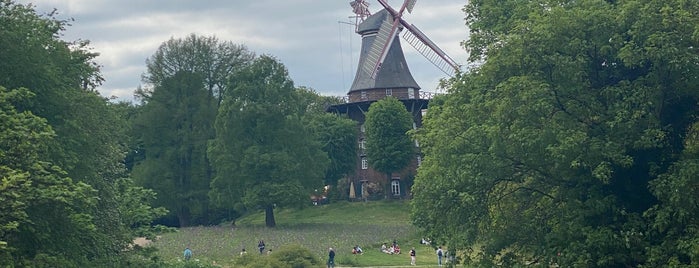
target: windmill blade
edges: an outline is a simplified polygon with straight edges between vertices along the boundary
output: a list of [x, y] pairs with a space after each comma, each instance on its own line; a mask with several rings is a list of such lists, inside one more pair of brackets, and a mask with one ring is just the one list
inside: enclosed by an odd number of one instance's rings
[[399, 21], [394, 21], [391, 17], [387, 17], [382, 23], [363, 64], [362, 68], [368, 73], [369, 73], [371, 78], [375, 78], [377, 73], [379, 70], [398, 31]]
[[412, 11], [414, 7], [417, 0], [406, 0], [405, 4], [403, 4], [407, 7], [406, 8], [409, 13], [412, 13]]
[[401, 20], [401, 22], [408, 30], [403, 34], [403, 38], [421, 54], [438, 68], [448, 75], [453, 76], [454, 72], [460, 70], [460, 65], [458, 64], [442, 50], [423, 33], [418, 28], [413, 25]]

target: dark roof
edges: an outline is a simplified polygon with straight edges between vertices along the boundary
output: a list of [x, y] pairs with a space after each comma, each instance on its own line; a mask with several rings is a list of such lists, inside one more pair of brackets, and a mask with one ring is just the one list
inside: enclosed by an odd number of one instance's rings
[[360, 35], [364, 35], [368, 33], [377, 32], [380, 26], [387, 16], [390, 16], [389, 12], [385, 9], [383, 9], [380, 11], [375, 13], [368, 17], [358, 26], [357, 31]]

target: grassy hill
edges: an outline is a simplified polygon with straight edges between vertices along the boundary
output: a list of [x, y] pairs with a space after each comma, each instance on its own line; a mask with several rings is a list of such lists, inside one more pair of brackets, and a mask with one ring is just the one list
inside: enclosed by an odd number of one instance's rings
[[[277, 228], [265, 228], [264, 223], [264, 213], [260, 212], [248, 215], [238, 220], [234, 228], [230, 224], [217, 226], [180, 228], [178, 232], [166, 234], [153, 244], [159, 251], [159, 256], [166, 261], [175, 261], [181, 257], [182, 250], [188, 245], [194, 252], [194, 258], [206, 263], [215, 263], [228, 267], [243, 248], [252, 253], [257, 253], [257, 244], [259, 240], [265, 240], [268, 249], [274, 249], [284, 245], [299, 244], [309, 249], [323, 259], [327, 257], [327, 248], [332, 247], [337, 249], [336, 261], [341, 266], [382, 266], [409, 265], [408, 250], [414, 246], [418, 252], [418, 264], [434, 263], [434, 253], [431, 248], [419, 244], [419, 236], [416, 229], [409, 222], [409, 203], [401, 201], [376, 201], [372, 202], [340, 202], [327, 205], [310, 207], [298, 210], [294, 209], [285, 209], [275, 210]], [[388, 255], [378, 251], [382, 243], [390, 243], [395, 240], [401, 245], [403, 253], [399, 255]], [[366, 253], [360, 256], [351, 254], [354, 245], [360, 245]]]

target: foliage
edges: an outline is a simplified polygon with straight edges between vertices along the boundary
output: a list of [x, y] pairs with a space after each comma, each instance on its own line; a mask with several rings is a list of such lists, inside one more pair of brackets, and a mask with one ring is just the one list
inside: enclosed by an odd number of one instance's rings
[[0, 5], [0, 87], [21, 89], [7, 91], [3, 88], [3, 113], [7, 114], [6, 129], [8, 136], [1, 138], [9, 153], [3, 153], [2, 158], [5, 168], [2, 175], [4, 194], [16, 201], [7, 203], [14, 213], [8, 221], [11, 232], [2, 234], [5, 246], [12, 250], [4, 252], [2, 260], [20, 266], [48, 266], [57, 267], [113, 265], [119, 262], [123, 250], [133, 239], [130, 227], [122, 217], [117, 190], [119, 184], [126, 175], [123, 160], [125, 154], [126, 122], [109, 102], [94, 90], [103, 80], [99, 72], [99, 66], [94, 60], [98, 53], [90, 51], [89, 42], [82, 40], [69, 42], [59, 39], [70, 21], [57, 19], [54, 12], [39, 16], [31, 5], [20, 5], [8, 0], [1, 0]]
[[192, 34], [185, 38], [177, 39], [173, 38], [163, 43], [147, 61], [147, 71], [143, 76], [144, 82], [148, 83], [148, 87], [139, 89], [136, 94], [143, 100], [144, 104], [137, 113], [133, 134], [138, 137], [134, 146], [140, 153], [130, 155], [134, 161], [134, 178], [141, 185], [155, 190], [159, 195], [158, 204], [166, 207], [177, 219], [175, 224], [182, 226], [218, 222], [232, 213], [230, 209], [225, 211], [211, 210], [208, 197], [209, 185], [213, 175], [206, 153], [208, 141], [214, 138], [214, 125], [217, 109], [228, 90], [228, 79], [235, 72], [249, 65], [254, 55], [243, 46], [220, 40], [214, 37], [204, 37]]
[[[96, 191], [86, 183], [76, 182], [66, 176], [65, 172], [58, 167], [42, 159], [42, 153], [49, 145], [54, 133], [45, 120], [34, 115], [30, 112], [18, 112], [12, 104], [13, 101], [25, 101], [34, 94], [25, 89], [13, 90], [9, 91], [0, 86], [0, 140], [0, 190], [0, 203], [3, 208], [0, 213], [0, 257], [0, 265], [25, 264], [34, 263], [49, 266], [61, 265], [67, 267], [76, 266], [87, 261], [86, 257], [92, 250], [85, 244], [97, 235], [95, 221], [90, 213], [97, 203]], [[62, 258], [50, 257], [60, 253]]]
[[[407, 166], [414, 155], [414, 147], [407, 133], [412, 129], [413, 122], [412, 117], [403, 104], [397, 99], [393, 97], [388, 97], [373, 103], [372, 103], [366, 115], [365, 127], [366, 131], [366, 148], [368, 164], [376, 170], [387, 174], [387, 180], [390, 180], [391, 173], [401, 170]], [[388, 183], [383, 186], [387, 187]]]
[[145, 159], [135, 165], [133, 172], [134, 179], [141, 185], [155, 190], [158, 194], [157, 205], [165, 207], [178, 217], [179, 226], [207, 223], [208, 189], [211, 173], [206, 153], [207, 141], [213, 137], [213, 123], [216, 112], [212, 97], [202, 86], [202, 77], [193, 73], [181, 72], [164, 80], [155, 89], [136, 121], [135, 132], [139, 134], [140, 141], [145, 152]]
[[554, 262], [562, 266], [606, 267], [626, 266], [669, 266], [696, 265], [695, 248], [687, 245], [696, 241], [695, 228], [689, 222], [696, 219], [697, 206], [672, 200], [697, 200], [694, 191], [678, 191], [674, 185], [691, 185], [694, 156], [683, 159], [677, 153], [684, 151], [683, 140], [697, 113], [699, 67], [696, 63], [698, 3], [683, 1], [527, 1], [470, 1], [466, 9], [472, 37], [466, 44], [474, 60], [484, 60], [483, 65], [450, 81], [450, 94], [432, 100], [419, 137], [425, 157], [413, 187], [413, 222], [437, 241], [444, 242], [451, 248], [476, 252], [469, 262], [480, 265], [501, 265], [499, 255], [508, 255], [514, 264]]
[[304, 117], [305, 124], [315, 136], [322, 146], [322, 150], [327, 154], [330, 160], [329, 166], [325, 173], [324, 179], [325, 185], [331, 185], [333, 190], [337, 184], [338, 180], [347, 175], [354, 170], [356, 153], [356, 141], [357, 137], [356, 128], [356, 122], [346, 117], [323, 111]]
[[224, 207], [235, 207], [239, 203], [250, 209], [265, 209], [267, 217], [267, 225], [271, 227], [275, 225], [273, 211], [274, 207], [303, 205], [308, 199], [308, 193], [321, 185], [323, 176], [329, 160], [320, 145], [302, 124], [301, 115], [304, 107], [299, 107], [298, 96], [285, 67], [274, 58], [267, 56], [262, 56], [254, 61], [251, 65], [235, 75], [231, 92], [222, 103], [215, 123], [216, 137], [209, 145], [209, 157], [215, 170], [215, 175], [211, 183], [211, 197], [217, 205]]
[[254, 57], [253, 53], [247, 50], [245, 46], [235, 44], [229, 41], [220, 41], [215, 37], [205, 37], [191, 34], [185, 38], [172, 38], [160, 45], [155, 54], [146, 60], [147, 71], [143, 76], [143, 81], [149, 84], [154, 88], [142, 88], [137, 91], [137, 95], [147, 102], [152, 95], [155, 88], [166, 80], [171, 78], [182, 72], [187, 72], [200, 75], [203, 88], [208, 91], [209, 95], [217, 99], [216, 106], [220, 104], [227, 93], [228, 88], [227, 81], [232, 74], [249, 64]]
[[317, 267], [322, 267], [322, 263], [319, 258], [315, 255], [308, 249], [298, 244], [290, 244], [282, 246], [271, 254], [271, 258], [279, 260], [279, 262], [283, 263], [292, 268]]

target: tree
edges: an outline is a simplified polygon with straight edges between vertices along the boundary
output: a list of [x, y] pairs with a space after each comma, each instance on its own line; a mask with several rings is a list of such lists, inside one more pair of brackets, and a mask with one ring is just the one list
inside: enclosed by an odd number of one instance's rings
[[[55, 13], [37, 15], [32, 5], [21, 5], [5, 0], [0, 2], [0, 86], [7, 88], [27, 88], [28, 93], [12, 93], [11, 108], [2, 111], [17, 111], [19, 121], [8, 120], [8, 131], [22, 135], [5, 140], [13, 152], [24, 153], [23, 158], [3, 158], [8, 164], [13, 182], [23, 186], [7, 186], [9, 196], [23, 201], [26, 208], [26, 221], [16, 221], [16, 230], [7, 243], [13, 249], [11, 262], [19, 266], [42, 263], [47, 266], [65, 267], [116, 264], [121, 260], [124, 248], [133, 240], [133, 233], [120, 211], [121, 201], [117, 195], [117, 187], [127, 174], [123, 166], [125, 134], [122, 130], [126, 123], [115, 111], [113, 106], [94, 89], [103, 81], [94, 58], [99, 54], [90, 51], [88, 41], [67, 42], [59, 39], [68, 22], [54, 18]], [[25, 184], [32, 188], [19, 199], [14, 189], [21, 189]], [[36, 133], [41, 133], [41, 140], [35, 140]], [[28, 144], [15, 144], [18, 140]]]
[[[484, 60], [483, 66], [450, 81], [450, 94], [431, 101], [420, 140], [425, 157], [413, 188], [413, 222], [436, 240], [446, 242], [450, 249], [460, 250], [479, 245], [474, 254], [464, 256], [466, 261], [481, 266], [555, 262], [562, 266], [608, 267], [617, 266], [696, 266], [696, 260], [688, 241], [696, 241], [696, 233], [691, 231], [678, 235], [673, 231], [692, 227], [689, 223], [697, 213], [694, 205], [679, 206], [672, 200], [688, 200], [693, 198], [689, 191], [678, 191], [671, 195], [667, 185], [686, 185], [693, 171], [692, 160], [680, 159], [685, 133], [696, 120], [692, 115], [697, 113], [699, 67], [696, 63], [696, 16], [699, 5], [682, 1], [537, 1], [522, 5], [519, 1], [481, 1], [471, 1], [466, 9], [472, 37], [466, 44], [475, 60]], [[672, 221], [679, 229], [669, 228], [667, 213], [684, 213], [685, 217]]]
[[366, 115], [365, 127], [366, 131], [366, 147], [368, 164], [376, 170], [387, 174], [387, 181], [386, 186], [390, 182], [392, 173], [399, 171], [406, 167], [414, 155], [414, 148], [408, 133], [412, 128], [413, 123], [411, 114], [407, 111], [405, 107], [398, 99], [392, 97], [388, 97], [373, 103], [372, 103]]
[[320, 186], [328, 161], [327, 155], [322, 152], [321, 146], [303, 125], [300, 114], [304, 108], [299, 105], [295, 89], [285, 67], [275, 59], [269, 56], [262, 56], [254, 61], [249, 67], [236, 74], [230, 86], [232, 90], [223, 101], [216, 120], [216, 137], [209, 145], [209, 156], [216, 173], [211, 183], [210, 197], [220, 206], [239, 208], [264, 209], [266, 214], [266, 226], [273, 228], [276, 224], [273, 212], [274, 207], [297, 206], [308, 202], [311, 189]]
[[91, 214], [97, 203], [97, 192], [89, 185], [69, 179], [63, 170], [42, 158], [42, 152], [48, 148], [54, 133], [45, 120], [27, 112], [18, 112], [12, 102], [25, 102], [34, 95], [26, 89], [10, 90], [0, 87], [0, 116], [3, 120], [0, 125], [0, 175], [3, 179], [0, 183], [0, 203], [3, 208], [0, 213], [0, 264], [4, 266], [27, 265], [48, 256], [56, 256], [48, 265], [75, 266], [86, 265], [90, 254], [95, 252], [85, 244], [97, 235], [94, 218]]
[[[165, 80], [183, 71], [200, 75], [205, 89], [217, 99], [216, 106], [220, 105], [227, 91], [227, 80], [231, 74], [247, 65], [254, 58], [254, 54], [248, 51], [244, 45], [238, 45], [228, 41], [221, 42], [215, 37], [205, 37], [192, 34], [183, 39], [172, 38], [162, 44], [155, 53], [146, 61], [147, 71], [143, 76], [143, 81], [155, 87], [161, 84]], [[152, 95], [152, 88], [145, 88], [138, 91], [137, 95], [146, 100]]]
[[325, 185], [330, 185], [332, 189], [336, 189], [337, 181], [354, 170], [355, 165], [357, 132], [356, 134], [356, 122], [347, 117], [343, 117], [336, 114], [327, 113], [325, 109], [328, 105], [341, 103], [341, 101], [335, 97], [322, 96], [311, 89], [301, 88], [296, 90], [300, 96], [299, 107], [307, 107], [303, 117], [304, 125], [308, 127], [322, 146], [322, 150], [326, 153], [330, 160], [329, 166], [325, 173], [324, 180]]
[[156, 191], [159, 197], [157, 204], [166, 208], [177, 216], [179, 226], [188, 226], [192, 223], [207, 223], [208, 203], [207, 194], [211, 176], [211, 172], [206, 154], [207, 142], [214, 137], [212, 126], [216, 116], [216, 107], [209, 104], [212, 97], [202, 85], [201, 78], [198, 74], [183, 71], [163, 80], [161, 84], [155, 88], [151, 97], [137, 120], [136, 129], [145, 152], [145, 159], [134, 167], [133, 176], [139, 184]]

